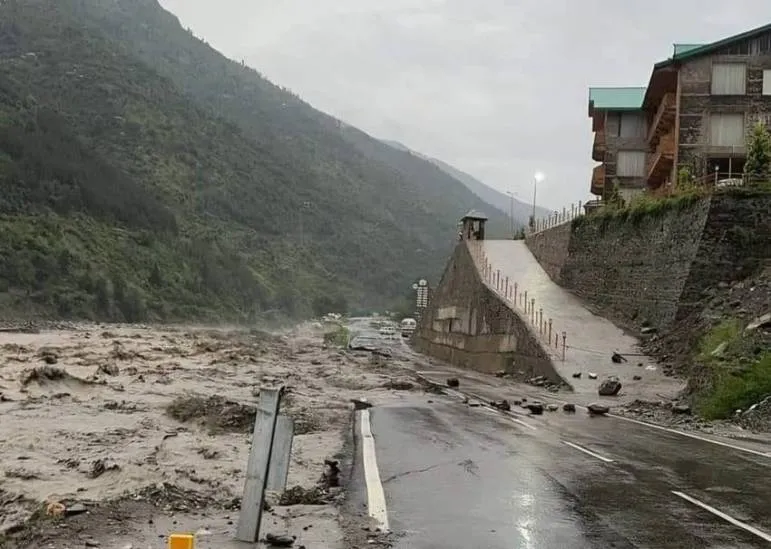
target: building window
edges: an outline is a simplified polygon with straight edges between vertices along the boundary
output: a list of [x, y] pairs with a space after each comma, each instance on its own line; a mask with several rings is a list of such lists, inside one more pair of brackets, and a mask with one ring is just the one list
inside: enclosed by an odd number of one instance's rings
[[645, 177], [646, 151], [619, 151], [617, 155], [617, 166], [616, 175], [620, 177]]
[[763, 70], [763, 74], [762, 95], [771, 95], [771, 70]]
[[746, 95], [746, 64], [738, 63], [717, 63], [712, 65], [712, 74], [711, 93], [714, 95]]
[[624, 112], [626, 113], [621, 113], [620, 122], [619, 136], [623, 138], [642, 138], [646, 136], [645, 125], [645, 119], [641, 113]]
[[720, 147], [743, 147], [745, 143], [744, 114], [742, 113], [737, 114], [715, 113], [710, 116], [710, 145]]

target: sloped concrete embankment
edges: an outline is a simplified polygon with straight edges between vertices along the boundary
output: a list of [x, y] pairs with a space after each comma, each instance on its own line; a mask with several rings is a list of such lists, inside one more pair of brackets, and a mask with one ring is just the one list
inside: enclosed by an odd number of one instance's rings
[[421, 322], [414, 339], [414, 344], [417, 350], [455, 365], [486, 373], [505, 371], [519, 378], [538, 376], [543, 376], [555, 383], [562, 382], [569, 385], [558, 373], [554, 366], [553, 355], [538, 338], [525, 318], [505, 302], [500, 295], [484, 281], [474, 260], [473, 253], [481, 251], [480, 242], [461, 242], [456, 248], [446, 267], [441, 280], [433, 295], [432, 301]]

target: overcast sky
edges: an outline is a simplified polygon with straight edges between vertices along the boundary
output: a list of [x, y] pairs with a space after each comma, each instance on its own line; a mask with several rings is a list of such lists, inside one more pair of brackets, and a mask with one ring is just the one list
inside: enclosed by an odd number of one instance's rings
[[501, 191], [512, 190], [526, 202], [532, 201], [532, 175], [540, 169], [547, 177], [539, 188], [539, 205], [556, 208], [589, 197], [591, 128], [587, 113], [587, 89], [589, 85], [646, 86], [653, 63], [671, 56], [672, 44], [709, 42], [771, 22], [770, 0], [649, 0], [642, 2], [615, 0], [216, 0], [160, 0], [187, 27], [229, 57], [247, 62], [275, 83], [291, 89], [314, 106], [380, 138], [398, 140], [413, 149], [448, 162]]

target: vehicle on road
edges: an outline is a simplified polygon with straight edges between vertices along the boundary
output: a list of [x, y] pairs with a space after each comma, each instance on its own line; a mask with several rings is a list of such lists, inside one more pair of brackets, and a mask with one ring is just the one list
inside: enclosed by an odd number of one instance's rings
[[381, 337], [387, 338], [391, 338], [395, 337], [396, 333], [396, 330], [394, 326], [390, 325], [384, 325], [386, 326], [382, 326], [379, 330]]
[[416, 320], [412, 318], [406, 318], [401, 321], [400, 328], [402, 337], [410, 337], [414, 332], [416, 330], [417, 324]]

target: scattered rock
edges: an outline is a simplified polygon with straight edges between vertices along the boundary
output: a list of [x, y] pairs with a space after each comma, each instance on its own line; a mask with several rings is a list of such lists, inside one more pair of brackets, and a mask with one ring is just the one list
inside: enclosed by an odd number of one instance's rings
[[415, 388], [415, 384], [411, 381], [400, 379], [392, 379], [387, 382], [384, 386], [384, 388], [395, 390], [403, 390], [407, 391], [411, 390]]
[[501, 370], [494, 373], [495, 377], [502, 378], [506, 375], [506, 374], [505, 370]]
[[589, 379], [594, 380], [598, 378], [598, 374], [589, 372], [591, 373], [588, 374]]
[[324, 461], [324, 471], [322, 475], [322, 483], [327, 488], [339, 487], [339, 477], [340, 471], [339, 466], [339, 462], [335, 460], [327, 460]]
[[576, 372], [572, 374], [572, 377], [577, 379], [582, 377], [582, 373], [580, 372]]
[[511, 410], [511, 406], [509, 402], [505, 399], [504, 399], [500, 401], [494, 401], [490, 404], [494, 407], [499, 410], [505, 411], [509, 411]]
[[675, 414], [689, 414], [691, 413], [691, 409], [689, 405], [685, 404], [675, 404], [677, 405], [672, 406], [672, 412]]
[[526, 406], [530, 413], [534, 415], [539, 415], [543, 414], [544, 408], [543, 404], [537, 403], [530, 403]]
[[98, 371], [107, 375], [114, 376], [119, 376], [120, 370], [118, 366], [114, 364], [103, 364], [99, 366]]
[[317, 486], [307, 489], [300, 486], [296, 486], [284, 491], [279, 500], [279, 505], [283, 506], [300, 505], [323, 505], [329, 502], [329, 496], [321, 487]]
[[228, 400], [218, 395], [207, 398], [195, 396], [178, 397], [166, 407], [166, 414], [180, 422], [196, 421], [203, 424], [213, 432], [224, 431], [247, 433], [252, 431], [256, 414], [255, 407]]
[[612, 376], [602, 382], [599, 387], [598, 392], [600, 396], [615, 396], [621, 391], [622, 385], [617, 376]]
[[565, 403], [563, 406], [563, 411], [567, 412], [568, 413], [573, 413], [577, 410], [575, 404], [571, 403]]
[[459, 387], [459, 379], [454, 377], [452, 378], [448, 378], [446, 381], [447, 386], [452, 388], [456, 388]]
[[638, 375], [634, 375], [633, 378], [633, 380], [638, 381], [642, 380], [642, 376]]
[[771, 329], [771, 313], [767, 313], [755, 319], [746, 326], [745, 331], [746, 333], [753, 332], [759, 329]]
[[603, 415], [609, 413], [609, 408], [607, 405], [596, 403], [591, 403], [587, 408], [590, 415]]
[[265, 542], [270, 546], [279, 547], [289, 547], [294, 544], [295, 538], [285, 535], [276, 535], [271, 533], [267, 533], [265, 538]]
[[612, 362], [617, 363], [627, 362], [627, 360], [624, 356], [617, 352], [614, 352], [611, 357]]
[[542, 376], [538, 376], [528, 379], [528, 383], [534, 386], [544, 386], [547, 382], [548, 381], [546, 377]]
[[105, 459], [98, 459], [93, 461], [88, 476], [93, 479], [100, 477], [103, 474], [109, 471], [115, 471], [120, 470], [120, 467], [116, 464], [112, 462]]
[[355, 411], [356, 410], [363, 410], [371, 408], [373, 405], [364, 398], [359, 398], [357, 399], [352, 399], [351, 401], [353, 402]]
[[559, 408], [560, 407], [556, 404], [548, 404], [547, 406], [547, 410], [551, 412], [557, 411]]
[[643, 335], [647, 335], [654, 334], [658, 331], [655, 327], [649, 326], [645, 326], [641, 328], [640, 333]]

